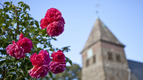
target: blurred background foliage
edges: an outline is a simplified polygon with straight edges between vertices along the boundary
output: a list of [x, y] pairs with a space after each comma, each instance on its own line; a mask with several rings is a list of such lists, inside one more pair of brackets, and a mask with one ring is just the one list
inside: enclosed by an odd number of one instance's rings
[[[53, 47], [53, 46], [51, 43], [52, 40], [56, 41], [58, 40], [54, 37], [51, 37], [47, 34], [46, 29], [42, 30], [39, 25], [39, 21], [35, 20], [28, 12], [30, 9], [30, 7], [26, 4], [23, 2], [19, 2], [18, 5], [15, 5], [11, 2], [5, 2], [4, 4], [0, 3], [0, 6], [2, 6], [2, 8], [0, 8], [0, 80], [34, 80], [34, 78], [32, 78], [28, 75], [28, 71], [33, 67], [29, 59], [30, 55], [34, 53], [39, 53], [39, 51], [43, 49], [48, 51], [50, 54], [54, 51], [56, 51], [59, 49], [57, 48]], [[6, 47], [10, 44], [12, 44], [12, 41], [16, 41], [16, 43], [19, 39], [19, 34], [22, 33], [25, 37], [30, 38], [33, 44], [33, 47], [30, 53], [26, 53], [26, 57], [21, 59], [17, 59], [8, 55], [6, 52]], [[51, 79], [48, 77], [56, 78], [56, 79], [62, 75], [59, 74], [58, 76], [54, 77], [54, 74], [49, 73], [45, 79]], [[69, 49], [69, 46], [68, 46], [60, 49], [61, 50], [65, 52], [67, 52], [71, 49]], [[72, 61], [68, 58], [66, 56], [66, 62], [69, 62], [72, 66]], [[68, 74], [67, 71], [66, 69], [65, 73]], [[68, 68], [71, 69], [71, 67]], [[45, 78], [40, 78], [43, 79]]]

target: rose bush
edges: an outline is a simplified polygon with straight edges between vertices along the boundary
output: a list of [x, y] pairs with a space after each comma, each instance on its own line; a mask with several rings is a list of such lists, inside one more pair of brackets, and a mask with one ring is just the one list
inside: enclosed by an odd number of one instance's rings
[[[56, 8], [52, 8], [48, 9], [46, 13], [44, 18], [41, 21], [40, 25], [39, 27], [39, 22], [32, 17], [31, 16], [28, 12], [31, 8], [26, 4], [22, 2], [18, 2], [18, 6], [15, 5], [11, 2], [4, 2], [6, 3], [0, 5], [2, 5], [2, 8], [0, 8], [0, 36], [0, 67], [0, 79], [5, 80], [33, 80], [33, 78], [47, 79], [52, 78], [53, 78], [53, 73], [56, 74], [65, 71], [66, 67], [66, 63], [68, 62], [72, 64], [70, 59], [65, 56], [63, 52], [68, 52], [69, 50], [69, 45], [68, 47], [64, 47], [59, 50], [58, 48], [53, 47], [52, 43], [51, 45], [51, 40], [57, 40], [54, 36], [58, 36], [63, 33], [64, 29], [64, 26], [65, 22], [60, 11]], [[39, 53], [39, 54], [36, 53], [40, 52]]]

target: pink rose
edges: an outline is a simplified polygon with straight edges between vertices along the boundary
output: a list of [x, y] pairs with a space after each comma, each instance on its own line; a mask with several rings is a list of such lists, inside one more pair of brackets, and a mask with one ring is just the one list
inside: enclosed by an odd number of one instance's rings
[[33, 77], [36, 78], [45, 77], [50, 70], [49, 65], [42, 65], [40, 66], [34, 66], [31, 70], [30, 68], [29, 74], [33, 79]]
[[33, 47], [33, 44], [31, 40], [25, 37], [20, 39], [19, 39], [17, 43], [17, 44], [23, 48], [24, 49], [24, 53], [29, 53], [30, 52], [32, 47]]
[[[47, 28], [47, 26], [51, 23], [55, 21], [53, 20], [52, 20], [48, 17], [44, 17], [46, 18], [42, 18], [40, 22], [42, 23], [40, 23], [41, 29], [43, 29]], [[62, 24], [65, 24], [64, 18], [62, 17], [58, 20], [64, 23]]]
[[41, 29], [45, 29], [50, 23], [50, 19], [48, 17], [46, 18], [41, 19], [41, 24], [40, 22]]
[[51, 59], [49, 56], [49, 53], [45, 50], [41, 50], [38, 55], [41, 55], [44, 59], [46, 61], [49, 63], [50, 63]]
[[46, 50], [41, 50], [39, 54], [38, 55], [35, 53], [30, 56], [30, 60], [32, 63], [32, 65], [39, 65], [39, 66], [47, 64], [48, 65], [49, 64], [51, 60], [49, 56], [49, 52], [48, 54]]
[[9, 54], [9, 55], [14, 57], [18, 59], [26, 57], [25, 56], [24, 50], [21, 46], [17, 45], [18, 44], [13, 41], [13, 44], [9, 44], [6, 48], [7, 54]]
[[59, 36], [64, 30], [64, 23], [61, 21], [54, 21], [54, 22], [49, 24], [47, 27], [47, 33], [50, 35], [48, 36], [54, 37], [55, 36]]
[[63, 51], [59, 50], [57, 52], [53, 52], [51, 56], [53, 59], [53, 61], [58, 62], [66, 62], [65, 55], [64, 56]]
[[64, 18], [63, 18], [61, 13], [58, 9], [54, 8], [49, 8], [51, 9], [48, 9], [44, 18], [42, 19], [41, 20], [41, 25], [40, 23], [41, 29], [43, 29], [47, 28], [47, 34], [49, 34], [49, 36], [54, 37], [55, 36], [59, 36], [64, 30], [64, 25], [65, 23]]
[[66, 63], [57, 62], [51, 61], [50, 64], [50, 68], [51, 72], [55, 74], [64, 72], [66, 67]]
[[51, 8], [47, 10], [45, 17], [48, 17], [52, 23], [54, 21], [59, 21], [61, 19], [62, 15], [60, 11], [58, 9], [54, 8]]
[[59, 50], [57, 52], [53, 52], [51, 56], [53, 59], [53, 61], [58, 62], [66, 62], [65, 58], [65, 54], [64, 56], [63, 51]]

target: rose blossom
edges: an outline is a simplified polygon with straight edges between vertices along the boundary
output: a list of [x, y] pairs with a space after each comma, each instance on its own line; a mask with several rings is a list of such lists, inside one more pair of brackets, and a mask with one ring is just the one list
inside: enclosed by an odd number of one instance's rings
[[64, 23], [61, 21], [54, 21], [54, 22], [49, 24], [47, 27], [47, 33], [50, 35], [48, 36], [54, 37], [55, 36], [59, 36], [64, 30]]
[[44, 18], [42, 19], [41, 20], [41, 25], [40, 23], [41, 29], [43, 29], [47, 28], [47, 33], [50, 35], [48, 36], [54, 37], [55, 36], [59, 36], [64, 30], [64, 25], [65, 23], [64, 18], [63, 18], [61, 13], [58, 9], [54, 8], [49, 8], [51, 9], [48, 9], [46, 13]]
[[51, 61], [50, 64], [50, 68], [51, 72], [55, 74], [64, 72], [66, 65], [66, 63], [57, 62]]
[[[52, 20], [48, 17], [44, 17], [46, 18], [42, 18], [40, 22], [42, 23], [40, 23], [41, 29], [43, 29], [47, 28], [47, 26], [51, 23], [55, 21], [53, 20]], [[63, 22], [63, 26], [65, 23], [64, 18], [62, 16], [58, 21], [59, 21]]]
[[48, 17], [46, 18], [41, 19], [41, 20], [40, 23], [41, 21], [40, 27], [41, 25], [41, 29], [45, 29], [50, 23], [50, 19]]
[[46, 64], [48, 65], [49, 64], [51, 60], [49, 56], [49, 52], [48, 54], [46, 50], [41, 50], [39, 54], [38, 55], [35, 53], [30, 56], [30, 60], [32, 63], [32, 65], [40, 65], [38, 66]]
[[51, 9], [48, 9], [45, 15], [46, 18], [47, 16], [50, 20], [50, 22], [57, 21], [61, 20], [62, 15], [60, 11], [58, 9], [54, 8], [49, 8]]
[[51, 56], [53, 59], [53, 61], [58, 62], [65, 62], [66, 61], [65, 58], [65, 54], [64, 56], [63, 51], [59, 50], [57, 52], [53, 52]]
[[25, 56], [24, 50], [21, 46], [17, 45], [17, 43], [13, 41], [13, 44], [9, 44], [6, 48], [7, 54], [9, 54], [9, 55], [14, 57], [18, 59], [26, 57]]
[[41, 55], [49, 64], [51, 60], [51, 58], [49, 57], [49, 53], [45, 50], [41, 50], [38, 55]]
[[40, 66], [34, 66], [31, 70], [30, 68], [29, 74], [33, 79], [33, 77], [36, 78], [45, 77], [50, 70], [49, 65], [42, 65]]
[[24, 53], [29, 53], [30, 52], [32, 47], [33, 47], [33, 44], [31, 40], [25, 37], [21, 34], [20, 33], [20, 38], [17, 43], [17, 44], [23, 48], [24, 49]]

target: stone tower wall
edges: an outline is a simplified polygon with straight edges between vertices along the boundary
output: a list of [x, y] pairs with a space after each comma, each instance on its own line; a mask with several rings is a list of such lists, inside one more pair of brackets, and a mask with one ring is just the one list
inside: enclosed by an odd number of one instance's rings
[[89, 58], [89, 65], [87, 68], [86, 63], [86, 62], [88, 58], [87, 57], [87, 51], [88, 49], [84, 51], [82, 54], [83, 55], [82, 59], [83, 57], [82, 62], [83, 60], [82, 64], [83, 62], [82, 75], [82, 80], [105, 80], [104, 70], [103, 65], [101, 50], [101, 43], [99, 42], [97, 43], [91, 47], [89, 49], [91, 49], [92, 47], [93, 51], [93, 56], [96, 55], [96, 61], [97, 62], [93, 63], [93, 57]]
[[[118, 46], [118, 45], [105, 42], [102, 42], [101, 45], [102, 49], [101, 49], [103, 57], [103, 60], [104, 70], [106, 78], [105, 80], [128, 80], [128, 65], [125, 55], [124, 51], [124, 47]], [[108, 57], [108, 55], [109, 57], [108, 52], [111, 52], [112, 54], [112, 60], [109, 60]], [[120, 56], [118, 57], [119, 59], [119, 60], [118, 62], [117, 56]]]

